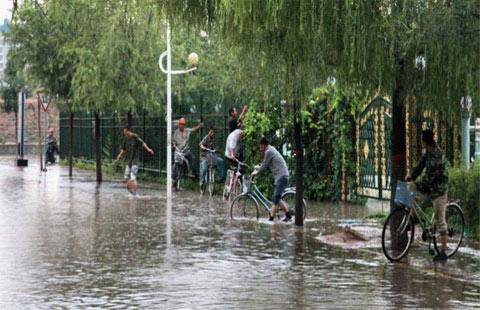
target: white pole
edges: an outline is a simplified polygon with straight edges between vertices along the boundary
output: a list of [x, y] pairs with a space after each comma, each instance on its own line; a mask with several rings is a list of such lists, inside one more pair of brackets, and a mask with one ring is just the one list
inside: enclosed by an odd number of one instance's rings
[[[191, 72], [197, 69], [196, 67], [191, 68], [187, 70], [172, 70], [171, 65], [170, 30], [169, 23], [167, 20], [167, 50], [160, 55], [158, 63], [161, 71], [167, 75], [167, 159], [166, 163], [167, 167], [167, 199], [172, 199], [172, 121], [171, 90], [171, 78], [172, 74], [183, 74]], [[167, 55], [167, 70], [163, 66], [163, 58]]]
[[167, 199], [172, 199], [172, 145], [171, 147], [172, 141], [172, 119], [171, 112], [172, 114], [171, 99], [171, 61], [170, 38], [170, 30], [169, 23], [167, 20], [167, 162]]
[[[46, 155], [47, 145], [46, 141], [47, 133], [47, 112], [44, 111], [44, 133], [43, 140], [44, 144], [43, 153], [44, 154]], [[47, 160], [45, 155], [44, 162], [43, 171], [47, 171], [46, 164]]]

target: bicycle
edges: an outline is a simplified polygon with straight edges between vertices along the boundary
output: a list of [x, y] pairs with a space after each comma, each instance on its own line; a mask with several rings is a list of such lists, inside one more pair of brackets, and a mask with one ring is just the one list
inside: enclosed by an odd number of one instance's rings
[[237, 166], [234, 170], [229, 169], [227, 172], [225, 182], [223, 194], [223, 200], [231, 201], [232, 196], [236, 197], [240, 193], [242, 186], [242, 178], [241, 167], [249, 168], [250, 167], [246, 164], [235, 159]]
[[183, 177], [187, 175], [190, 168], [189, 163], [185, 156], [185, 153], [177, 149], [176, 147], [174, 155], [173, 178], [175, 191], [179, 191], [181, 187], [181, 181]]
[[[249, 179], [244, 178], [244, 182], [249, 184], [243, 184], [247, 189], [245, 192], [238, 196], [232, 201], [230, 213], [231, 219], [253, 218], [258, 219], [259, 217], [259, 203], [270, 216], [271, 211], [270, 206], [274, 203], [264, 195], [256, 185], [254, 181], [254, 176]], [[284, 193], [282, 194], [281, 199], [285, 203], [288, 210], [292, 216], [295, 216], [295, 200], [296, 190], [293, 186], [285, 189]], [[303, 198], [303, 219], [306, 219], [306, 202]], [[285, 214], [282, 210], [277, 210], [276, 216], [279, 218]]]
[[207, 166], [208, 164], [206, 179], [202, 181], [200, 188], [200, 189], [202, 196], [205, 192], [208, 184], [209, 195], [212, 197], [215, 189], [215, 172], [218, 165], [218, 159], [216, 154], [216, 150], [207, 149], [204, 150], [207, 151]]
[[[435, 252], [439, 253], [441, 250], [440, 234], [435, 231], [434, 219], [435, 213], [429, 218], [415, 199], [417, 193], [413, 185], [398, 180], [395, 198], [395, 202], [400, 206], [388, 215], [382, 231], [382, 249], [386, 257], [391, 261], [399, 261], [407, 254], [415, 238], [415, 225], [419, 224], [422, 230], [421, 240], [425, 242], [428, 241], [430, 255], [435, 255]], [[448, 238], [447, 245], [447, 257], [453, 256], [460, 246], [464, 236], [464, 219], [463, 212], [458, 203], [452, 201], [447, 203], [446, 210], [447, 234]], [[435, 251], [431, 248], [432, 241]]]

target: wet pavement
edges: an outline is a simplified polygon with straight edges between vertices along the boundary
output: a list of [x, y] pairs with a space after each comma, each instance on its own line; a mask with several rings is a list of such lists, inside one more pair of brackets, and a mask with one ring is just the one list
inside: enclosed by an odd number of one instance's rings
[[[14, 167], [12, 158], [0, 158], [0, 309], [343, 309], [480, 309], [480, 253], [477, 243], [464, 248], [445, 264], [433, 264], [426, 245], [415, 243], [408, 263], [389, 263], [382, 253], [379, 239], [365, 247], [347, 249], [322, 243], [318, 237], [340, 230], [344, 219], [362, 219], [368, 211], [366, 207], [309, 203], [306, 224], [300, 229], [290, 223], [268, 222], [267, 213], [263, 211], [261, 220], [232, 222], [229, 218], [228, 207], [221, 199], [204, 197], [194, 192], [176, 193], [169, 213], [164, 188], [153, 184], [140, 184], [140, 199], [130, 198], [121, 179], [108, 179], [98, 186], [93, 173], [75, 170], [73, 179], [68, 178], [68, 168], [50, 165], [47, 173], [41, 173], [33, 161], [25, 169]], [[379, 225], [369, 223], [372, 231], [379, 230]]]

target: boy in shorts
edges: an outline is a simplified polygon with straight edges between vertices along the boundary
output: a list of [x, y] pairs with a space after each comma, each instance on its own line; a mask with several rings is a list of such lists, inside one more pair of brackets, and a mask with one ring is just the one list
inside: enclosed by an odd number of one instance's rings
[[137, 197], [137, 189], [138, 187], [136, 179], [136, 175], [138, 171], [139, 161], [140, 145], [148, 152], [153, 155], [154, 151], [148, 147], [146, 143], [136, 134], [132, 132], [130, 126], [126, 125], [123, 130], [125, 136], [123, 142], [122, 149], [117, 157], [117, 161], [120, 160], [124, 153], [125, 155], [126, 153], [127, 161], [125, 172], [125, 177], [127, 186], [127, 190], [135, 197]]

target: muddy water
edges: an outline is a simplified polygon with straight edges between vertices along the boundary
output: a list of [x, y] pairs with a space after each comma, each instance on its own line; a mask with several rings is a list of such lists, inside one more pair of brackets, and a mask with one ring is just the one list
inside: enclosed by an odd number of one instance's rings
[[387, 262], [380, 250], [380, 241], [366, 248], [346, 249], [323, 244], [316, 237], [338, 230], [342, 219], [362, 219], [367, 208], [339, 205], [309, 204], [307, 222], [303, 228], [279, 222], [268, 223], [266, 211], [260, 221], [231, 222], [224, 202], [219, 199], [202, 197], [192, 192], [182, 192], [175, 196], [169, 214], [163, 188], [153, 185], [140, 184], [140, 199], [130, 199], [121, 180], [108, 180], [97, 186], [92, 173], [76, 171], [73, 179], [68, 178], [68, 170], [57, 166], [51, 166], [46, 174], [40, 173], [34, 163], [23, 169], [15, 167], [12, 159], [1, 158], [0, 166], [0, 309], [288, 309], [480, 309], [480, 290], [479, 251], [468, 247], [445, 264], [433, 264], [425, 245], [413, 247], [408, 264], [394, 264]]

